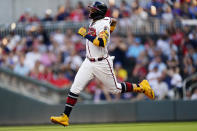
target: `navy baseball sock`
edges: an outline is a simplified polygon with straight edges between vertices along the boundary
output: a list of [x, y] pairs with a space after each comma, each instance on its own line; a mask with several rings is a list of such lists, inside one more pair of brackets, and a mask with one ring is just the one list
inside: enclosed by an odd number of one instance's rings
[[[135, 88], [134, 88], [132, 83], [126, 82], [122, 82], [124, 83], [121, 83], [122, 88], [122, 92], [120, 93], [130, 92], [141, 92], [140, 89], [135, 90], [137, 89]], [[140, 88], [139, 84], [136, 84], [137, 88]], [[140, 91], [138, 91], [138, 90], [139, 90]]]
[[127, 82], [122, 82], [124, 83], [121, 83], [122, 88], [122, 92], [120, 93], [131, 92], [133, 91], [133, 85], [131, 83]]
[[[131, 92], [136, 92], [134, 89], [133, 84], [128, 82], [125, 82], [121, 83], [122, 88], [122, 92], [120, 93]], [[136, 85], [137, 87], [141, 87], [137, 84]], [[136, 88], [135, 87], [135, 89], [136, 89]]]
[[66, 101], [64, 113], [69, 117], [70, 114], [72, 110], [72, 107], [76, 104], [78, 96], [78, 95], [71, 92], [68, 94], [68, 96]]

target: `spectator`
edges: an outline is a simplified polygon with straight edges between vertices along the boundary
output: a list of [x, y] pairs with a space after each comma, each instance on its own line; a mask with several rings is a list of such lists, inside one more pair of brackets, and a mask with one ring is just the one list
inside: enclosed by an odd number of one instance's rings
[[107, 91], [106, 90], [106, 89], [102, 83], [103, 82], [98, 81], [100, 80], [95, 79], [94, 81], [93, 79], [94, 85], [94, 99], [93, 97], [94, 101], [94, 102], [98, 103], [99, 102], [102, 100], [112, 101], [112, 97], [110, 93]]
[[121, 82], [126, 81], [128, 77], [128, 75], [127, 71], [123, 68], [121, 63], [120, 62], [116, 62], [114, 68], [115, 66], [115, 70], [114, 70], [117, 77], [117, 80]]
[[18, 21], [21, 22], [32, 22], [32, 17], [30, 15], [31, 10], [32, 9], [29, 8], [25, 9], [25, 10], [24, 14], [21, 15]]
[[48, 67], [52, 66], [53, 63], [56, 62], [56, 58], [57, 59], [55, 55], [54, 55], [52, 51], [48, 50], [46, 51], [48, 52], [41, 54], [40, 62], [45, 66]]
[[149, 71], [153, 70], [155, 67], [156, 65], [158, 68], [158, 72], [162, 73], [162, 72], [166, 70], [166, 65], [163, 61], [162, 63], [162, 60], [160, 56], [156, 56], [158, 57], [154, 57], [156, 58], [150, 63], [148, 69], [149, 67]]
[[158, 84], [160, 76], [161, 78], [161, 73], [158, 69], [158, 67], [156, 64], [151, 71], [150, 69], [150, 71], [147, 75], [146, 77], [150, 84], [150, 85], [153, 89], [155, 93], [155, 96], [158, 97], [159, 97], [160, 93], [160, 90]]
[[132, 73], [132, 78], [136, 79], [133, 81], [141, 81], [146, 77], [147, 73], [146, 65], [148, 64], [148, 58], [146, 53], [144, 52], [143, 51], [137, 59], [137, 61]]
[[5, 55], [4, 60], [5, 64], [4, 62], [4, 67], [11, 69], [13, 69], [15, 64], [14, 57], [14, 53], [12, 52], [8, 53], [10, 54]]
[[190, 17], [190, 18], [195, 19], [197, 18], [197, 1], [195, 0], [191, 0], [191, 5], [188, 10]]
[[195, 88], [191, 97], [191, 100], [197, 100], [197, 88]]
[[26, 45], [25, 45], [28, 51], [31, 47], [32, 49], [34, 37], [33, 35], [33, 33], [30, 29], [29, 30], [27, 26], [27, 37], [25, 39]]
[[40, 22], [40, 21], [39, 17], [35, 14], [34, 14], [31, 19], [31, 22]]
[[114, 62], [117, 63], [115, 62], [120, 62], [124, 65], [126, 61], [126, 56], [125, 51], [127, 50], [127, 46], [125, 42], [123, 41], [121, 37], [117, 36], [116, 36], [112, 38], [111, 41], [112, 42], [109, 46], [110, 55], [115, 56], [115, 58]]
[[171, 81], [171, 85], [174, 87], [178, 98], [182, 98], [183, 97], [182, 82], [182, 78], [180, 74], [179, 73], [179, 68], [178, 67], [174, 67], [172, 70], [171, 74], [170, 74], [172, 78]]
[[[122, 0], [120, 6], [120, 13], [122, 14], [126, 13], [127, 15], [128, 17], [130, 12], [131, 12], [131, 8], [128, 3], [124, 0]], [[120, 15], [120, 17], [121, 17], [121, 16]]]
[[[68, 29], [66, 30], [65, 39], [69, 40], [74, 43], [79, 42], [77, 41], [81, 41], [80, 37], [77, 35], [76, 36], [76, 32], [75, 34], [72, 29]], [[83, 40], [83, 42], [84, 42], [84, 41]]]
[[197, 49], [190, 47], [188, 49], [188, 57], [189, 55], [192, 59], [194, 63], [193, 63], [196, 68], [197, 66]]
[[133, 70], [132, 75], [132, 79], [136, 79], [133, 81], [139, 81], [143, 80], [146, 76], [147, 74], [147, 70], [145, 66], [143, 65], [141, 61], [138, 61]]
[[133, 11], [133, 13], [130, 18], [131, 24], [127, 24], [130, 25], [132, 27], [134, 24], [138, 30], [143, 29], [142, 27], [146, 27], [144, 26], [145, 24], [146, 19], [147, 21], [148, 16], [147, 12], [145, 12], [143, 8], [139, 7], [135, 7]]
[[52, 71], [52, 67], [49, 67], [45, 68], [43, 72], [45, 73], [43, 73], [44, 75], [45, 80], [49, 82], [50, 84], [50, 81], [54, 79], [54, 72]]
[[183, 38], [184, 35], [182, 31], [178, 28], [176, 28], [174, 33], [173, 33], [171, 37], [173, 44], [174, 44], [179, 48], [183, 46], [183, 40], [184, 36]]
[[134, 43], [128, 43], [130, 44], [128, 48], [127, 55], [127, 57], [132, 57], [137, 58], [140, 54], [142, 52], [145, 50], [143, 44], [142, 46], [140, 38], [135, 38], [135, 39]]
[[45, 15], [43, 19], [41, 20], [44, 22], [46, 22], [53, 21], [53, 17], [51, 16], [52, 10], [51, 9], [47, 9], [45, 13]]
[[82, 2], [80, 1], [79, 1], [76, 7], [72, 12], [71, 10], [70, 17], [71, 21], [76, 22], [80, 22], [84, 20], [84, 10], [85, 10]]
[[147, 40], [145, 44], [145, 49], [150, 60], [151, 60], [155, 57], [155, 53], [154, 53], [156, 49], [155, 43], [151, 38], [147, 38]]
[[131, 13], [130, 7], [125, 0], [122, 0], [120, 5], [119, 14], [120, 19], [121, 18], [119, 22], [120, 22], [120, 26], [122, 27], [126, 27], [131, 26], [130, 23], [129, 16], [130, 18], [130, 11]]
[[174, 2], [174, 8], [172, 12], [173, 12], [173, 16], [175, 16], [175, 18], [180, 18], [182, 15], [182, 11], [180, 7], [181, 6], [179, 2], [175, 1], [177, 2]]
[[69, 79], [68, 79], [65, 77], [63, 72], [58, 72], [57, 77], [50, 80], [49, 82], [55, 86], [59, 88], [68, 88], [70, 86], [70, 82]]
[[157, 48], [160, 49], [165, 56], [169, 56], [171, 52], [170, 47], [170, 45], [166, 35], [163, 36], [159, 39], [157, 41]]
[[55, 18], [55, 20], [59, 21], [68, 20], [69, 16], [69, 12], [66, 11], [65, 7], [61, 5], [61, 6], [58, 7], [58, 12]]
[[64, 36], [64, 34], [60, 32], [62, 31], [59, 29], [57, 29], [55, 33], [54, 33], [52, 37], [53, 41], [57, 42], [59, 45], [63, 45], [64, 43], [64, 39], [65, 41]]
[[164, 12], [166, 12], [162, 14], [162, 18], [164, 21], [165, 22], [168, 24], [170, 24], [173, 19], [173, 15], [171, 9], [170, 5], [169, 7], [168, 5], [167, 7]]
[[41, 57], [41, 53], [39, 52], [38, 47], [39, 46], [35, 45], [33, 47], [33, 51], [31, 51], [26, 54], [24, 63], [25, 65], [26, 66], [30, 68], [30, 70], [33, 69], [36, 62], [37, 61], [39, 61]]
[[24, 75], [28, 76], [30, 70], [29, 69], [24, 63], [24, 59], [25, 59], [24, 55], [21, 55], [19, 58], [19, 62], [15, 65], [14, 70], [17, 74]]
[[167, 99], [168, 98], [168, 94], [169, 92], [167, 83], [162, 80], [162, 77], [158, 78], [158, 89], [157, 93], [158, 91], [157, 96], [158, 98], [156, 99], [160, 100]]
[[189, 76], [193, 74], [196, 70], [196, 69], [193, 62], [192, 58], [188, 56], [186, 56], [182, 59], [185, 59], [183, 60], [184, 64], [184, 68], [183, 66], [184, 74], [184, 78]]
[[82, 63], [82, 59], [77, 53], [77, 51], [76, 53], [74, 49], [71, 53], [71, 55], [65, 58], [64, 62], [66, 65], [69, 64], [71, 69], [75, 71], [77, 71]]
[[[30, 69], [30, 73], [29, 76], [35, 79], [37, 79], [41, 78], [41, 72], [43, 71], [43, 67], [40, 62], [41, 61], [36, 60], [38, 61], [35, 61], [35, 63], [32, 69]], [[43, 78], [42, 79], [43, 81]]]
[[174, 60], [177, 62], [177, 66], [179, 63], [178, 64], [179, 59], [178, 61], [178, 55], [177, 57], [176, 51], [172, 50], [171, 49], [171, 53], [168, 57], [168, 59], [169, 61]]
[[162, 5], [163, 5], [161, 1], [153, 0], [150, 1], [149, 3], [148, 1], [147, 8], [149, 12], [149, 15], [153, 17], [160, 17], [161, 15], [162, 9]]
[[38, 37], [37, 35], [38, 39], [40, 39], [43, 43], [44, 45], [49, 46], [51, 44], [50, 40], [49, 35], [44, 28], [43, 25], [39, 25], [38, 30], [37, 34], [38, 32]]

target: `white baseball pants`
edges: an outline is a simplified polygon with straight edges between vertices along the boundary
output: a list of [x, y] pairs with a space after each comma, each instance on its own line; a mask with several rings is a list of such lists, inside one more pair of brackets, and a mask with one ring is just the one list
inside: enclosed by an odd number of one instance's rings
[[73, 83], [71, 87], [70, 91], [75, 94], [78, 94], [83, 90], [90, 80], [91, 80], [95, 77], [102, 82], [109, 92], [114, 93], [112, 94], [117, 94], [121, 92], [122, 90], [121, 84], [117, 82], [116, 77], [114, 73], [113, 65], [113, 61], [114, 57], [108, 56], [107, 58], [102, 60], [102, 61], [91, 62], [88, 58], [85, 59], [78, 71], [76, 75]]

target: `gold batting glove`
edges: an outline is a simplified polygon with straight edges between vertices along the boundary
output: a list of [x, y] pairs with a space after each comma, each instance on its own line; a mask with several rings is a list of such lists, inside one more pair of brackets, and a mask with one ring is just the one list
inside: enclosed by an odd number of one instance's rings
[[81, 27], [78, 31], [78, 34], [84, 37], [86, 36], [87, 32], [85, 27]]

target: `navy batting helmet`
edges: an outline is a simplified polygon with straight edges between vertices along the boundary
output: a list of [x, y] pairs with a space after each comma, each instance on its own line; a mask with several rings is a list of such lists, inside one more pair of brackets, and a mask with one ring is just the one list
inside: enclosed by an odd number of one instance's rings
[[97, 2], [94, 2], [91, 6], [87, 6], [90, 8], [89, 18], [94, 19], [95, 20], [104, 18], [107, 11], [107, 5], [104, 4], [104, 3], [96, 1]]

